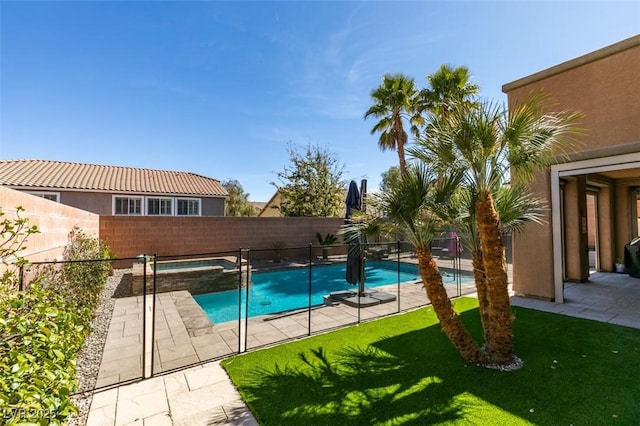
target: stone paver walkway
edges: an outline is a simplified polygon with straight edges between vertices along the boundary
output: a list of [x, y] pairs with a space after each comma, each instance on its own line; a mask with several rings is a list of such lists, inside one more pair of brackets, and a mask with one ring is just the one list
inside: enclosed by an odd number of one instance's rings
[[512, 304], [519, 306], [581, 318], [591, 319], [629, 327], [640, 328], [640, 279], [631, 277], [625, 274], [607, 273], [592, 273], [588, 282], [582, 283], [564, 283], [564, 300], [562, 304], [521, 297], [512, 297]]
[[194, 367], [178, 372], [99, 392], [94, 395], [87, 422], [87, 426], [129, 425], [152, 426], [176, 425], [180, 426], [203, 425], [258, 425], [253, 416], [244, 403], [227, 375], [218, 362], [213, 362], [206, 365]]

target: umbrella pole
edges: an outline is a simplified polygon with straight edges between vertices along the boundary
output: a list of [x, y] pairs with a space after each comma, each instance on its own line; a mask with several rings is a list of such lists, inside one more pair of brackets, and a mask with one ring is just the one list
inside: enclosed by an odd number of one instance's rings
[[[366, 244], [366, 238], [362, 234], [359, 239], [360, 247], [360, 269], [359, 292], [359, 297], [366, 297], [365, 290], [365, 266], [366, 256], [365, 252]], [[362, 213], [366, 212], [367, 183], [367, 179], [362, 179], [360, 186], [360, 204], [359, 209]]]
[[360, 248], [359, 252], [360, 260], [359, 264], [360, 269], [359, 280], [359, 289], [358, 294], [360, 298], [366, 296], [365, 291], [365, 262], [366, 258], [362, 242], [360, 242]]

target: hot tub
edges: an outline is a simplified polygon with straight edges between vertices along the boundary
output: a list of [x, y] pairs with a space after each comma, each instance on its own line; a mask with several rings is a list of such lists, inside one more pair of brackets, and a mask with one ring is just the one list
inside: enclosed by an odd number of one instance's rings
[[[200, 294], [237, 289], [239, 285], [246, 286], [248, 269], [246, 260], [242, 259], [240, 269], [238, 265], [237, 257], [229, 256], [225, 257], [200, 258], [162, 261], [157, 261], [155, 273], [156, 288], [158, 293], [182, 290], [186, 290], [193, 294]], [[135, 263], [132, 269], [132, 289], [133, 295], [142, 295], [144, 278], [144, 263]], [[146, 294], [153, 293], [154, 273], [154, 262], [146, 262]]]

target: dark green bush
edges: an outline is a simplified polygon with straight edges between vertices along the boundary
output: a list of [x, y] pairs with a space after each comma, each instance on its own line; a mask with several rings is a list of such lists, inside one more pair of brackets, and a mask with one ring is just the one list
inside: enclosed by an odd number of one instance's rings
[[90, 320], [99, 301], [99, 297], [103, 287], [111, 271], [111, 261], [104, 259], [110, 259], [112, 255], [111, 250], [97, 238], [87, 236], [83, 231], [76, 227], [72, 231], [64, 253], [65, 264], [64, 264], [62, 281], [64, 285], [62, 293], [69, 304], [73, 304], [79, 309], [89, 309], [87, 315]]

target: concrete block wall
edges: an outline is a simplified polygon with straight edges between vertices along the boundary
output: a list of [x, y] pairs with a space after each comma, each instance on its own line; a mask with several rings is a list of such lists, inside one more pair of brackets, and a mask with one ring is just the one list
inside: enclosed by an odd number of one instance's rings
[[[7, 188], [0, 187], [0, 207], [7, 218], [15, 218], [18, 205], [26, 210], [20, 215], [29, 219], [29, 225], [36, 225], [41, 232], [30, 236], [21, 255], [31, 262], [61, 260], [71, 229], [76, 225], [87, 235], [100, 238], [108, 244], [117, 257], [134, 257], [142, 253], [170, 256], [205, 253], [227, 253], [235, 256], [240, 248], [252, 248], [252, 259], [273, 259], [273, 244], [281, 241], [286, 243], [285, 257], [297, 256], [288, 248], [297, 247], [306, 247], [310, 244], [317, 245], [316, 231], [324, 235], [330, 233], [336, 235], [344, 222], [343, 218], [241, 217], [148, 217], [102, 216]], [[114, 267], [131, 267], [132, 262], [120, 263]], [[304, 249], [298, 255], [305, 257], [309, 251]]]
[[[234, 256], [240, 248], [263, 249], [268, 250], [252, 252], [252, 259], [267, 259], [273, 257], [272, 245], [279, 241], [286, 242], [286, 247], [306, 247], [310, 244], [317, 245], [316, 231], [324, 235], [328, 233], [336, 235], [344, 222], [343, 218], [317, 218], [283, 217], [273, 218], [253, 217], [135, 217], [104, 216], [100, 218], [100, 236], [110, 247], [117, 257], [124, 258], [134, 257], [142, 253], [164, 256], [211, 253], [228, 253]], [[286, 250], [286, 256], [295, 256], [291, 251]], [[309, 251], [302, 251], [299, 255], [304, 256]]]
[[17, 217], [17, 207], [21, 207], [26, 210], [20, 213], [20, 217], [28, 218], [28, 226], [36, 225], [39, 229], [39, 233], [31, 235], [25, 243], [26, 249], [19, 254], [31, 262], [49, 261], [62, 259], [64, 248], [67, 243], [70, 231], [77, 225], [88, 236], [99, 237], [99, 216], [95, 214], [38, 197], [22, 192], [0, 186], [0, 207], [5, 214], [4, 219], [12, 219]]

